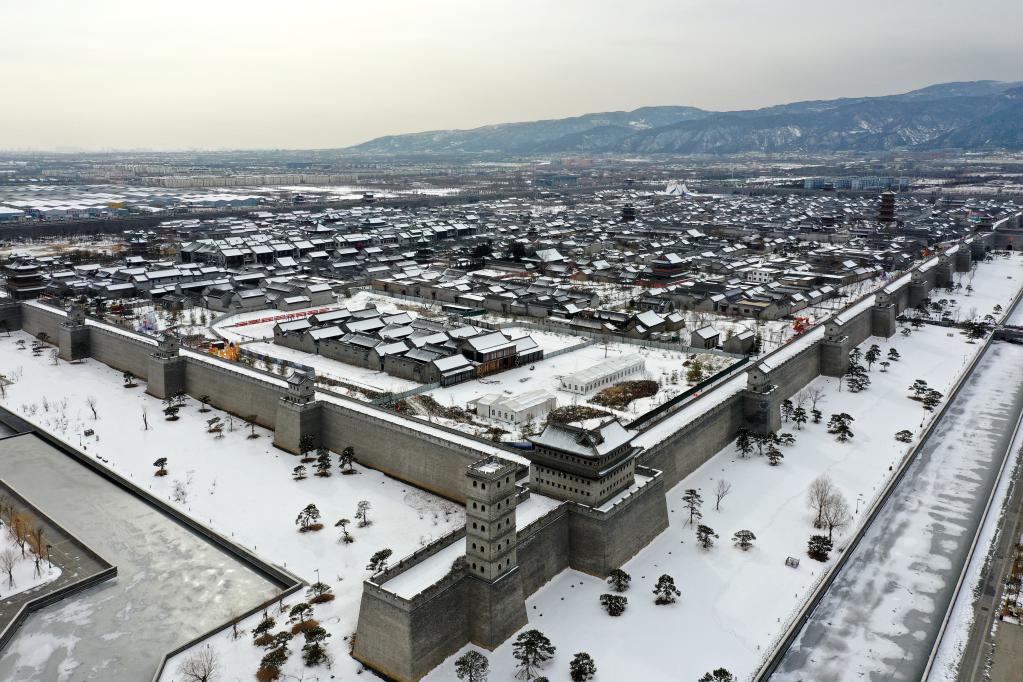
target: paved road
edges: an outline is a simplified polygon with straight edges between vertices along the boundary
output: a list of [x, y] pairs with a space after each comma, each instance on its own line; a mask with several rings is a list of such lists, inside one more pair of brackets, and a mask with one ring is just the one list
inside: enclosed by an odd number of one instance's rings
[[894, 491], [782, 660], [772, 679], [784, 682], [834, 682], [848, 680], [919, 680], [951, 598], [1019, 415], [1023, 409], [1023, 347], [999, 342], [990, 347]]
[[31, 615], [0, 657], [0, 680], [34, 681], [79, 680], [137, 681], [151, 679], [163, 654], [279, 592], [277, 585], [160, 512], [91, 471], [35, 436], [25, 435], [0, 441], [0, 465], [5, 479], [70, 532], [118, 567], [118, 578]]

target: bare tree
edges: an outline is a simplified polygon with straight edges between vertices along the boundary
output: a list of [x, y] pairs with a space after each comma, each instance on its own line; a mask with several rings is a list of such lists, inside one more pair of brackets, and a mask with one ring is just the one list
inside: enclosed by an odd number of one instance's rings
[[90, 395], [91, 396], [87, 396], [85, 400], [87, 405], [91, 411], [94, 420], [98, 419], [97, 406], [97, 402], [95, 397]]
[[731, 483], [723, 479], [719, 479], [715, 488], [714, 492], [716, 500], [715, 510], [719, 511], [721, 501], [732, 491], [732, 487]]
[[825, 395], [824, 389], [817, 387], [806, 389], [807, 396], [811, 403], [811, 409], [813, 410], [817, 409], [817, 404]]
[[219, 661], [216, 651], [207, 643], [186, 659], [179, 668], [179, 673], [185, 682], [212, 682], [218, 678], [219, 672]]
[[806, 403], [810, 401], [810, 389], [804, 388], [797, 393], [795, 397], [795, 403], [796, 407], [804, 407]]
[[830, 478], [824, 474], [813, 481], [807, 492], [807, 505], [817, 514], [814, 523], [814, 528], [822, 528], [824, 511], [829, 499], [835, 491], [834, 485]]
[[837, 490], [832, 492], [825, 504], [822, 516], [823, 523], [829, 529], [829, 540], [833, 540], [833, 533], [835, 529], [839, 529], [849, 524], [852, 518], [847, 499]]
[[0, 572], [7, 574], [8, 583], [8, 587], [14, 588], [13, 569], [17, 562], [18, 556], [15, 550], [8, 548], [0, 554]]

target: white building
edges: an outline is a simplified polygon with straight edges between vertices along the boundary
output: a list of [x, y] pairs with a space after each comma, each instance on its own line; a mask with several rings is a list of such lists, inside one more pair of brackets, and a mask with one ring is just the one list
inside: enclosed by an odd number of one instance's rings
[[645, 361], [640, 355], [630, 354], [614, 358], [606, 359], [595, 365], [583, 369], [561, 378], [561, 386], [563, 390], [574, 393], [585, 394], [611, 386], [633, 375], [643, 372], [645, 368]]
[[517, 424], [521, 424], [531, 420], [535, 422], [541, 422], [549, 412], [557, 407], [557, 400], [554, 395], [543, 389], [539, 389], [512, 396], [501, 394], [488, 394], [473, 401], [477, 415], [496, 421]]

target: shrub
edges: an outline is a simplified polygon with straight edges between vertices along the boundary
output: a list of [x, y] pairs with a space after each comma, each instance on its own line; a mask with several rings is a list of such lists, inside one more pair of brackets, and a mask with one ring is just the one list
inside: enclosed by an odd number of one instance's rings
[[280, 669], [274, 666], [262, 666], [257, 671], [256, 676], [257, 682], [272, 682], [280, 678]]
[[566, 405], [553, 410], [548, 414], [547, 419], [548, 423], [562, 424], [586, 420], [600, 417], [609, 416], [609, 412], [588, 406], [580, 405]]
[[309, 619], [303, 622], [295, 623], [292, 627], [291, 631], [294, 635], [305, 631], [311, 628], [319, 626], [319, 622], [313, 619]]
[[319, 604], [331, 601], [335, 599], [335, 595], [331, 593], [325, 593], [316, 596], [309, 599], [309, 603], [314, 604]]
[[641, 398], [650, 397], [656, 394], [658, 390], [658, 382], [651, 380], [633, 380], [619, 383], [598, 392], [590, 401], [591, 403], [615, 409], [624, 409], [633, 401]]

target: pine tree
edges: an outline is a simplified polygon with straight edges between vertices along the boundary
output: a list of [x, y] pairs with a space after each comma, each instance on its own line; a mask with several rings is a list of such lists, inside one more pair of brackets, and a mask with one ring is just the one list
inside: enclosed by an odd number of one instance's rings
[[755, 541], [756, 537], [752, 531], [746, 530], [739, 530], [734, 534], [732, 539], [734, 544], [744, 551], [748, 551], [753, 545], [753, 541]]
[[828, 432], [837, 436], [838, 442], [846, 442], [855, 436], [849, 426], [850, 422], [854, 421], [853, 417], [846, 413], [833, 414], [828, 424]]
[[317, 625], [306, 629], [303, 632], [305, 643], [302, 648], [303, 656], [303, 660], [306, 666], [310, 667], [318, 665], [327, 660], [327, 654], [323, 644], [326, 639], [331, 636], [323, 627]]
[[866, 359], [868, 371], [872, 368], [873, 363], [879, 359], [881, 354], [881, 348], [876, 344], [872, 344], [864, 356], [865, 361]]
[[702, 498], [696, 489], [687, 489], [683, 496], [683, 507], [689, 511], [689, 521], [690, 525], [694, 525], [696, 521], [703, 517], [700, 509], [702, 502]]
[[740, 428], [737, 433], [736, 446], [742, 457], [748, 456], [753, 450], [753, 446], [751, 432], [745, 428]]
[[315, 504], [309, 504], [298, 514], [295, 523], [300, 526], [300, 532], [304, 532], [311, 529], [313, 525], [318, 521], [321, 515]]
[[786, 424], [792, 416], [795, 408], [793, 402], [789, 399], [787, 399], [782, 402], [780, 409], [781, 414]]
[[910, 431], [904, 429], [899, 431], [895, 435], [895, 439], [900, 442], [907, 443], [911, 442], [914, 434]]
[[317, 476], [322, 477], [329, 477], [331, 474], [331, 460], [329, 451], [324, 448], [321, 448], [317, 457], [315, 467]]
[[513, 644], [512, 653], [519, 669], [518, 676], [532, 679], [534, 672], [545, 665], [555, 654], [556, 648], [544, 634], [537, 630], [533, 629], [520, 634]]
[[806, 409], [802, 407], [796, 407], [793, 411], [792, 420], [796, 425], [796, 430], [801, 430], [802, 425], [808, 421], [808, 415]]
[[928, 390], [930, 390], [927, 382], [921, 379], [917, 379], [909, 388], [917, 399], [921, 399]]
[[572, 682], [586, 682], [592, 679], [596, 673], [596, 666], [591, 656], [583, 651], [575, 655], [570, 664], [570, 675]]
[[932, 411], [940, 404], [943, 394], [935, 389], [930, 389], [923, 395], [922, 402], [925, 410]]
[[808, 544], [808, 555], [814, 559], [823, 562], [828, 560], [830, 552], [832, 548], [832, 541], [826, 536], [814, 534], [810, 538]]
[[368, 511], [371, 507], [370, 501], [365, 500], [357, 502], [357, 510], [354, 517], [358, 520], [359, 527], [365, 527], [371, 524], [371, 522], [368, 518]]
[[676, 587], [673, 578], [666, 574], [660, 576], [653, 591], [656, 596], [655, 601], [656, 605], [664, 605], [671, 604], [676, 602], [681, 593]]
[[459, 680], [464, 680], [467, 682], [487, 682], [489, 671], [489, 662], [485, 655], [475, 650], [470, 650], [455, 660], [455, 672]]
[[727, 669], [719, 668], [707, 673], [697, 681], [700, 682], [735, 682], [736, 679], [734, 675], [730, 673]]
[[600, 596], [600, 603], [605, 609], [609, 615], [616, 617], [621, 615], [624, 611], [627, 605], [627, 598], [623, 596], [605, 593]]
[[365, 568], [374, 574], [385, 569], [386, 567], [387, 561], [393, 552], [391, 549], [385, 548], [374, 553], [371, 558], [369, 563]]
[[305, 465], [299, 465], [294, 467], [292, 475], [294, 480], [305, 480], [307, 471]]
[[355, 452], [353, 447], [347, 446], [339, 456], [339, 466], [343, 474], [350, 474], [354, 473], [353, 465]]
[[787, 432], [784, 432], [779, 434], [775, 434], [774, 443], [778, 445], [785, 446], [790, 446], [795, 444], [795, 438], [792, 434]]
[[822, 412], [816, 408], [811, 410], [812, 419], [813, 423], [818, 424], [822, 421]]
[[896, 362], [900, 360], [900, 355], [896, 348], [890, 348], [887, 355], [888, 360], [892, 362]]
[[696, 535], [697, 541], [704, 549], [708, 549], [713, 546], [713, 540], [719, 537], [711, 527], [702, 524], [697, 527]]
[[778, 447], [772, 442], [768, 447], [766, 455], [770, 466], [777, 466], [784, 457], [784, 455]]
[[620, 568], [616, 568], [611, 571], [607, 578], [608, 585], [617, 592], [623, 592], [628, 590], [631, 580], [631, 576]]

